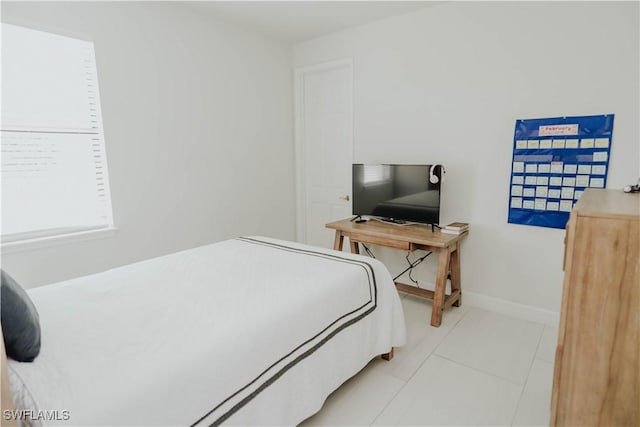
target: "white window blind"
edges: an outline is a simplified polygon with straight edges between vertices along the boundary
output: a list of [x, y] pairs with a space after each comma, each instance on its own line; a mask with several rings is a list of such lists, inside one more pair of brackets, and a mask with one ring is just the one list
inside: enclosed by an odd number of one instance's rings
[[2, 239], [4, 243], [112, 227], [113, 222], [94, 48], [93, 43], [2, 23], [2, 109], [0, 129], [1, 145]]
[[391, 166], [387, 165], [365, 165], [363, 173], [364, 175], [363, 180], [364, 184], [376, 184], [389, 181], [391, 177]]

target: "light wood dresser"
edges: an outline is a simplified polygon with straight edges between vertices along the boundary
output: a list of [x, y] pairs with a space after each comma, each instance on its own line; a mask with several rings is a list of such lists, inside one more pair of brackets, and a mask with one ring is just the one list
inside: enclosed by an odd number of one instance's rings
[[619, 190], [587, 189], [572, 212], [567, 227], [564, 267], [565, 271], [558, 342], [556, 352], [550, 425], [555, 426], [640, 426], [640, 194], [626, 194]]

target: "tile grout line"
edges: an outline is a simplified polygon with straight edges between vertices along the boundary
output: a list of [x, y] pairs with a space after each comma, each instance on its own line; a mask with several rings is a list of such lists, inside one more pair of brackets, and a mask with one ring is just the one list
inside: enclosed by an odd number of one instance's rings
[[[527, 376], [522, 384], [510, 379], [502, 377], [496, 374], [479, 369], [479, 368], [467, 365], [461, 362], [459, 362], [444, 355], [436, 354], [435, 355], [464, 367], [474, 370], [478, 372], [487, 374], [496, 378], [504, 380], [511, 383], [515, 385], [522, 386], [526, 385], [531, 368], [535, 359], [537, 355], [538, 349], [542, 339], [542, 334], [541, 334], [534, 351], [534, 356], [529, 367]], [[497, 312], [478, 307], [474, 307], [475, 309], [485, 311], [492, 313], [507, 316]], [[529, 323], [538, 324], [543, 326], [543, 334], [544, 330], [547, 326], [538, 322], [523, 320], [524, 322]], [[443, 339], [439, 345], [433, 351], [435, 354], [442, 343]], [[459, 322], [455, 324], [457, 326]]]
[[[550, 363], [555, 366], [555, 346], [554, 349], [553, 360], [551, 361], [546, 360], [540, 357], [538, 357], [538, 350], [537, 348], [536, 350], [536, 354], [535, 358], [541, 361], [546, 363]], [[539, 348], [540, 345], [544, 336], [544, 331], [548, 328], [553, 328], [557, 330], [559, 328], [554, 328], [553, 326], [545, 325], [544, 324], [543, 335], [540, 341], [538, 348]], [[557, 340], [558, 342], [557, 332], [555, 342], [557, 348]]]
[[[451, 328], [442, 338], [440, 342], [425, 358], [419, 365], [408, 379], [404, 383], [393, 396], [386, 404], [373, 420], [370, 426], [374, 424], [377, 420], [384, 412], [392, 402], [396, 399], [398, 395], [414, 377], [416, 374], [429, 358], [435, 355], [436, 350], [442, 341], [444, 341], [449, 334], [457, 327], [461, 320], [465, 317], [469, 310], [466, 310], [462, 315], [455, 323]], [[396, 378], [401, 380], [403, 379], [398, 378], [394, 376]]]
[[433, 350], [431, 354], [429, 356], [436, 353], [438, 349], [442, 344], [443, 342], [449, 335], [459, 324], [462, 320], [472, 309], [468, 309], [454, 325], [449, 332], [443, 338]]
[[524, 387], [526, 383], [526, 378], [524, 383], [519, 383], [516, 381], [506, 378], [500, 376], [493, 373], [484, 371], [475, 367], [470, 366], [465, 364], [449, 358], [443, 355], [437, 354], [432, 355], [438, 357], [442, 359], [450, 362], [462, 367], [467, 368], [479, 373], [484, 374], [520, 387]]
[[540, 345], [541, 344], [545, 329], [548, 327], [545, 324], [544, 326], [534, 353], [534, 357], [533, 357], [529, 367], [527, 376], [519, 397], [514, 414], [512, 416], [510, 425], [513, 426], [516, 417], [520, 408], [520, 407], [526, 386], [529, 382], [529, 379], [531, 372], [532, 367], [535, 362]]

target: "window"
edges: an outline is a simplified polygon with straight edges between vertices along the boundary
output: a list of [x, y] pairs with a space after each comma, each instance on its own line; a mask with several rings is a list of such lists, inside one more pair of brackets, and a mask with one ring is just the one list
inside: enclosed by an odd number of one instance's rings
[[381, 184], [389, 181], [391, 177], [391, 166], [387, 165], [365, 165], [363, 173], [364, 174], [363, 181], [365, 185]]
[[10, 243], [113, 228], [112, 210], [100, 107], [97, 73], [93, 43], [2, 23], [2, 118], [0, 126], [1, 147], [2, 239], [3, 249]]

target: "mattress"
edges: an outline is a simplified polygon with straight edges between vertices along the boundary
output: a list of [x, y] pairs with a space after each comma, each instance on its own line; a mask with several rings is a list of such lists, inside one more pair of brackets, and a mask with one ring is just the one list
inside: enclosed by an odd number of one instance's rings
[[380, 262], [365, 257], [262, 237], [250, 237], [224, 241], [121, 267], [108, 271], [28, 291], [39, 312], [42, 331], [42, 352], [32, 364], [9, 361], [8, 368], [16, 409], [25, 411], [35, 425], [295, 425], [319, 410], [328, 395], [375, 357], [405, 343], [405, 327], [401, 304], [389, 273]]

